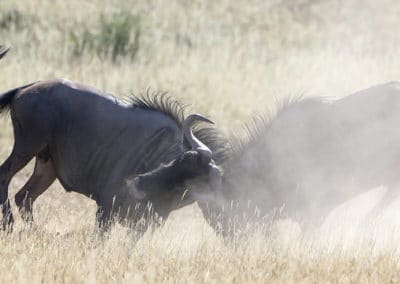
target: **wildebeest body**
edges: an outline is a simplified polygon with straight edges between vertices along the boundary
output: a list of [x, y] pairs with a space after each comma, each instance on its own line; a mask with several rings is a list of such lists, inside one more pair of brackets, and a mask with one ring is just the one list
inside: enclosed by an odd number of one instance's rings
[[167, 217], [170, 211], [194, 201], [193, 197], [188, 194], [183, 198], [186, 181], [204, 176], [206, 180], [209, 173], [219, 172], [212, 159], [212, 152], [192, 134], [191, 124], [197, 120], [209, 121], [198, 115], [192, 115], [183, 121], [181, 110], [176, 103], [163, 97], [143, 99], [134, 98], [133, 104], [126, 104], [97, 90], [63, 80], [56, 80], [36, 83], [12, 90], [0, 96], [0, 104], [3, 110], [9, 107], [14, 129], [15, 143], [13, 152], [0, 168], [0, 191], [5, 219], [2, 224], [13, 223], [8, 200], [7, 187], [12, 176], [36, 156], [36, 166], [31, 178], [15, 197], [18, 207], [31, 219], [31, 205], [35, 200], [57, 177], [66, 190], [78, 192], [94, 199], [99, 207], [98, 214], [101, 225], [108, 224], [111, 217], [117, 215], [122, 219], [127, 218], [135, 222], [149, 212], [147, 206], [151, 203], [154, 212], [163, 217]]
[[[359, 193], [371, 188], [382, 184], [392, 186], [398, 181], [396, 167], [400, 161], [400, 136], [397, 131], [400, 115], [397, 110], [400, 109], [400, 90], [395, 88], [396, 83], [383, 86], [375, 87], [336, 101], [324, 102], [314, 99], [310, 99], [299, 102], [287, 107], [272, 121], [263, 138], [265, 150], [266, 170], [270, 180], [267, 184], [283, 204], [284, 202], [290, 211], [297, 211], [309, 218], [313, 216], [319, 218], [322, 212], [326, 214], [331, 208]], [[288, 194], [292, 188], [292, 194]]]
[[[399, 183], [398, 170], [400, 162], [400, 135], [399, 131], [400, 113], [400, 83], [394, 82], [373, 87], [340, 99], [309, 98], [286, 104], [277, 113], [275, 117], [266, 120], [250, 130], [249, 139], [245, 141], [230, 154], [231, 158], [223, 166], [225, 172], [220, 201], [200, 205], [206, 216], [215, 227], [215, 221], [210, 216], [218, 216], [222, 224], [232, 215], [241, 215], [245, 212], [248, 218], [257, 207], [258, 215], [265, 215], [273, 209], [283, 206], [286, 213], [303, 221], [317, 223], [322, 220], [333, 208], [359, 194], [377, 186], [384, 185], [388, 187], [386, 195], [373, 211], [377, 212], [397, 195]], [[233, 145], [239, 141], [233, 140]]]
[[[14, 101], [11, 116], [20, 128], [36, 129], [33, 135], [39, 136], [29, 141], [37, 141], [38, 147], [50, 153], [57, 175], [64, 187], [68, 190], [74, 190], [86, 195], [92, 195], [96, 199], [110, 192], [110, 188], [121, 187], [121, 177], [145, 172], [158, 166], [160, 162], [168, 162], [176, 158], [182, 150], [176, 147], [180, 146], [181, 132], [174, 120], [165, 114], [128, 106], [124, 106], [107, 98], [94, 94], [89, 90], [83, 93], [81, 86], [78, 91], [70, 83], [62, 82], [45, 83], [42, 88], [47, 88], [45, 92], [41, 89], [39, 93], [31, 92], [29, 88], [22, 91]], [[162, 132], [163, 138], [152, 144], [155, 134]], [[52, 93], [52, 88], [57, 88], [57, 92]], [[38, 84], [33, 89], [37, 90]], [[36, 111], [36, 115], [31, 114]]]

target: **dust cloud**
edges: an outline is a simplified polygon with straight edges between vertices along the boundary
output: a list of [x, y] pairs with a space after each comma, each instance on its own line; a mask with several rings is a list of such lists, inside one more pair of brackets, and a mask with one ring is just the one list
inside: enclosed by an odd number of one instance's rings
[[281, 104], [274, 114], [259, 120], [248, 126], [246, 134], [232, 140], [233, 149], [227, 162], [223, 165], [225, 172], [223, 185], [214, 203], [208, 206], [208, 214], [220, 215], [223, 223], [225, 218], [232, 218], [241, 223], [262, 219], [267, 215], [288, 218], [298, 223], [302, 229], [312, 228], [327, 232], [338, 232], [342, 237], [353, 238], [359, 233], [377, 234], [383, 230], [400, 228], [399, 209], [400, 205], [399, 190], [398, 165], [400, 161], [400, 133], [398, 129], [400, 102], [400, 83], [393, 82], [375, 86], [341, 98], [310, 98], [298, 99]]

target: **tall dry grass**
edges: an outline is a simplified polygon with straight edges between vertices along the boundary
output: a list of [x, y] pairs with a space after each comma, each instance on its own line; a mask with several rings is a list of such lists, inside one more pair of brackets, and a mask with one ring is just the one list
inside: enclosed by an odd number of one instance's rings
[[[334, 0], [208, 1], [124, 1], [120, 0], [62, 1], [5, 1], [0, 2], [0, 43], [12, 46], [12, 51], [1, 63], [0, 87], [4, 90], [29, 82], [60, 77], [92, 85], [117, 95], [143, 92], [148, 89], [168, 91], [196, 110], [213, 118], [224, 131], [239, 131], [243, 121], [273, 105], [279, 97], [298, 94], [342, 96], [371, 85], [400, 78], [399, 44], [400, 4], [392, 0], [379, 1]], [[398, 231], [396, 204], [381, 217], [382, 222], [372, 224], [367, 233], [354, 232], [357, 222], [373, 203], [378, 190], [361, 197], [334, 213], [323, 227], [308, 233], [300, 233], [297, 224], [288, 221], [282, 222], [266, 233], [267, 228], [256, 226], [237, 236], [233, 243], [224, 243], [205, 223], [196, 205], [175, 212], [163, 228], [148, 233], [136, 243], [124, 227], [116, 226], [107, 240], [100, 240], [94, 231], [95, 204], [79, 195], [65, 193], [59, 184], [55, 184], [34, 204], [35, 226], [27, 229], [18, 218], [14, 233], [8, 234], [0, 233], [0, 282], [134, 282], [318, 282], [400, 282]], [[0, 160], [4, 160], [11, 151], [13, 140], [11, 122], [6, 117], [0, 120]], [[10, 189], [12, 197], [29, 176], [31, 164], [14, 178]], [[132, 20], [118, 26], [118, 20], [124, 17]], [[119, 38], [114, 38], [113, 27], [122, 33]], [[113, 58], [114, 47], [120, 55]], [[130, 34], [122, 31], [127, 24]], [[138, 30], [137, 43], [134, 36]]]

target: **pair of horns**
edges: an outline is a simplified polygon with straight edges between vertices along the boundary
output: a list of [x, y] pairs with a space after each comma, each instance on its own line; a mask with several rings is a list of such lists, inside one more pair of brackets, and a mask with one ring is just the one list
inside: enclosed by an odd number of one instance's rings
[[6, 55], [9, 50], [10, 49], [0, 45], [0, 59], [5, 55]]
[[198, 114], [194, 114], [189, 116], [184, 120], [183, 125], [183, 134], [182, 141], [185, 137], [191, 146], [192, 150], [200, 154], [201, 160], [205, 165], [209, 166], [210, 171], [209, 174], [209, 179], [211, 187], [215, 192], [219, 192], [221, 186], [222, 180], [222, 172], [221, 168], [216, 165], [212, 158], [212, 152], [209, 147], [208, 147], [197, 138], [193, 133], [192, 127], [195, 122], [204, 122], [214, 124], [212, 121]]
[[189, 143], [193, 151], [194, 151], [198, 152], [201, 156], [203, 161], [208, 164], [212, 159], [212, 151], [193, 134], [192, 126], [197, 122], [204, 122], [212, 124], [214, 124], [215, 123], [201, 115], [197, 114], [192, 114], [187, 117], [183, 122], [182, 127], [183, 131], [182, 142], [183, 143], [185, 137]]

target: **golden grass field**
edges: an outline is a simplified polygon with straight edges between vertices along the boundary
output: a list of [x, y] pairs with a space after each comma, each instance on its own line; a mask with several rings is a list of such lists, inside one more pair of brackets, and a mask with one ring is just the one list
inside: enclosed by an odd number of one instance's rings
[[[139, 94], [147, 90], [166, 91], [190, 105], [190, 109], [208, 115], [227, 133], [240, 131], [242, 123], [255, 115], [273, 107], [276, 101], [285, 96], [302, 94], [306, 96], [324, 95], [343, 96], [375, 84], [400, 79], [400, 3], [393, 0], [376, 1], [338, 0], [279, 0], [196, 1], [173, 0], [127, 1], [117, 0], [21, 1], [2, 0], [0, 4], [0, 44], [13, 47], [9, 55], [0, 62], [1, 67], [0, 86], [3, 91], [29, 82], [61, 77], [96, 87], [116, 95]], [[298, 225], [288, 219], [273, 226], [269, 235], [263, 226], [252, 227], [236, 237], [234, 242], [226, 243], [212, 231], [203, 219], [196, 204], [174, 212], [163, 228], [148, 233], [136, 243], [126, 229], [118, 225], [113, 228], [108, 239], [102, 241], [95, 232], [95, 203], [77, 194], [66, 193], [57, 182], [37, 200], [34, 208], [35, 226], [27, 228], [18, 217], [12, 234], [0, 233], [0, 282], [39, 283], [203, 283], [271, 283], [317, 283], [332, 282], [387, 283], [400, 282], [399, 222], [400, 202], [396, 201], [365, 233], [356, 232], [357, 223], [368, 211], [384, 189], [375, 189], [335, 210], [321, 228], [301, 233]], [[115, 60], [101, 50], [102, 22], [112, 26], [113, 20], [131, 15], [131, 28], [140, 31], [134, 55], [122, 55]], [[10, 120], [6, 116], [0, 119], [0, 161], [5, 160], [12, 148], [13, 140]], [[13, 179], [10, 189], [11, 199], [28, 178], [32, 164]], [[86, 32], [89, 43], [82, 49]]]

